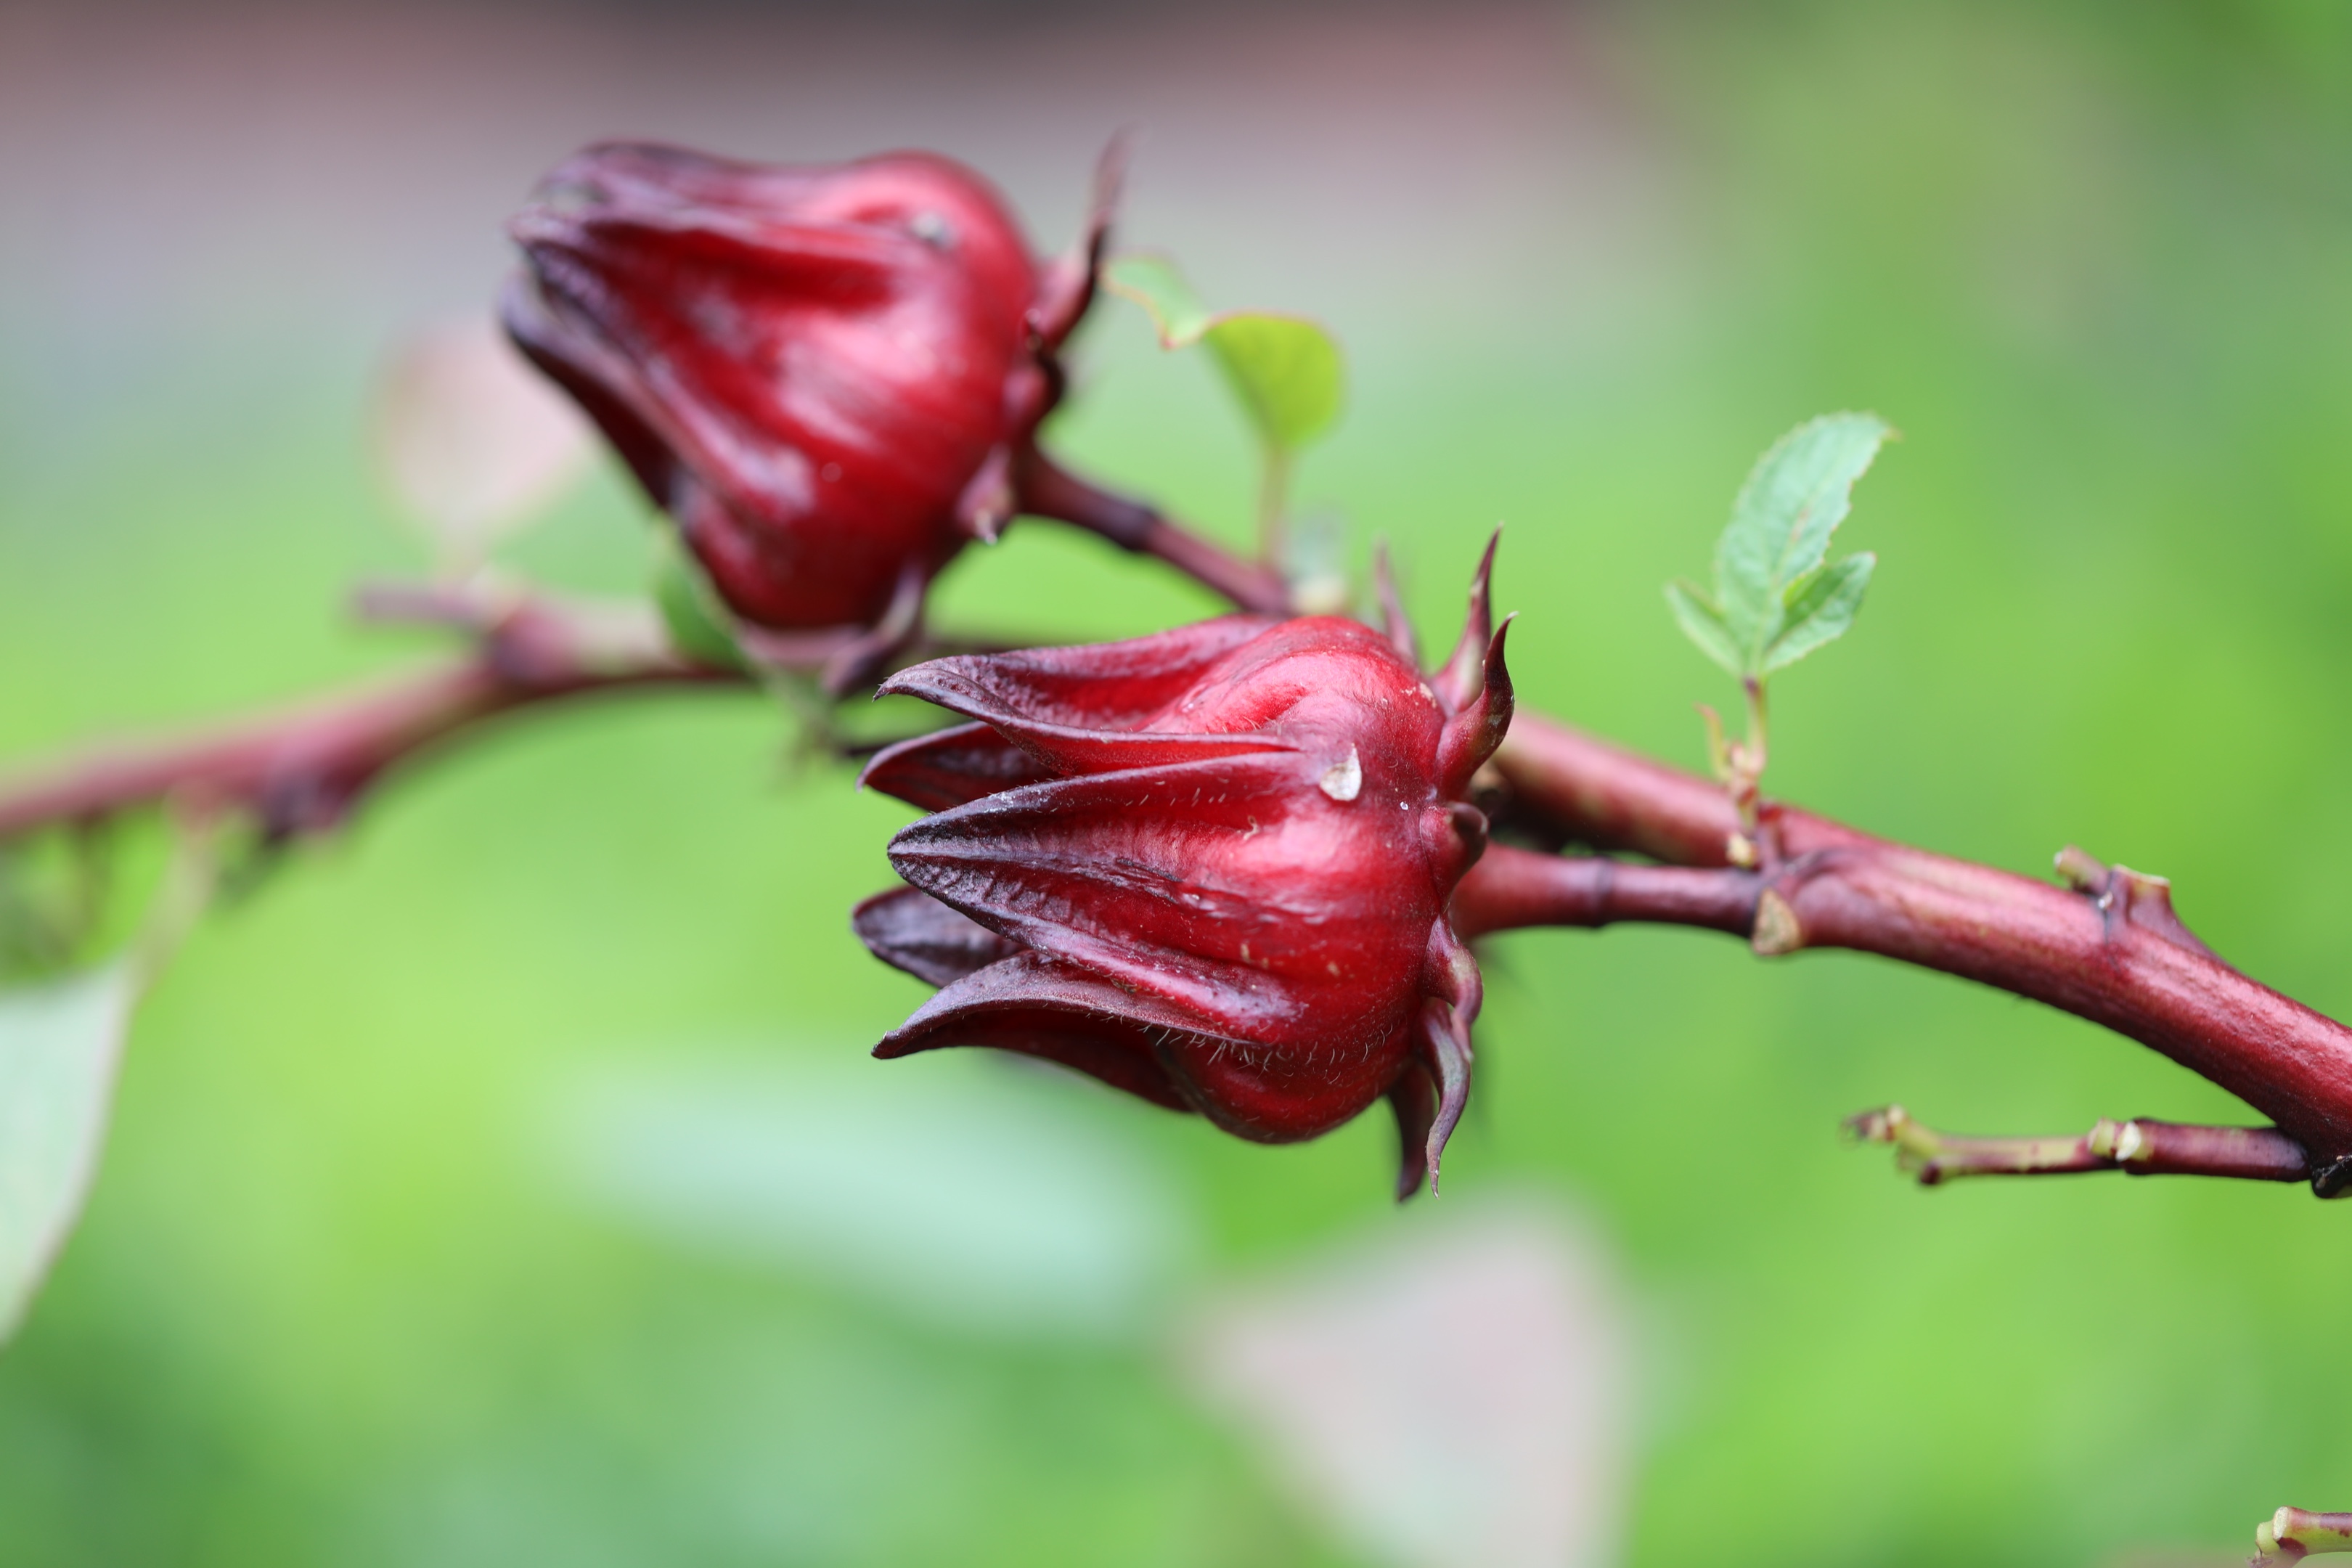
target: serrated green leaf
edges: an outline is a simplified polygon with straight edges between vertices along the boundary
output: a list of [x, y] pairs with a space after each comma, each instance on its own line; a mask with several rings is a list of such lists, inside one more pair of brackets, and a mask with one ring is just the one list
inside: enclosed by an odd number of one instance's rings
[[1675, 619], [1686, 637], [1706, 656], [1737, 678], [1742, 674], [1742, 655], [1717, 607], [1695, 584], [1680, 580], [1665, 584], [1665, 595]]
[[1344, 363], [1337, 342], [1318, 325], [1302, 318], [1258, 312], [1234, 312], [1214, 317], [1204, 336], [1263, 441], [1285, 452], [1295, 450], [1326, 430], [1339, 415], [1344, 386]]
[[1849, 511], [1852, 488], [1869, 467], [1892, 428], [1874, 415], [1842, 412], [1810, 420], [1784, 436], [1759, 460], [1735, 501], [1732, 517], [1720, 538], [1716, 557], [1716, 595], [1736, 644], [1741, 648], [1747, 673], [1762, 673], [1764, 654], [1788, 626], [1789, 590], [1822, 567], [1832, 533]]
[[1765, 651], [1759, 672], [1767, 676], [1797, 661], [1811, 652], [1845, 634], [1855, 618], [1875, 563], [1874, 553], [1864, 552], [1853, 555], [1792, 586], [1781, 631]]
[[0, 995], [0, 1341], [13, 1332], [80, 1213], [103, 1143], [118, 1064], [139, 984], [136, 965], [127, 959], [59, 981]]
[[1259, 311], [1208, 312], [1169, 257], [1150, 252], [1128, 252], [1113, 258], [1103, 272], [1106, 289], [1139, 304], [1150, 317], [1162, 347], [1173, 350], [1205, 342], [1262, 441], [1276, 453], [1290, 453], [1327, 429], [1339, 413], [1345, 381], [1344, 359], [1335, 340], [1318, 324], [1302, 317]]
[[1111, 258], [1103, 268], [1104, 288], [1141, 306], [1152, 321], [1162, 347], [1174, 350], [1198, 342], [1211, 325], [1213, 320], [1170, 258], [1158, 252], [1125, 252]]

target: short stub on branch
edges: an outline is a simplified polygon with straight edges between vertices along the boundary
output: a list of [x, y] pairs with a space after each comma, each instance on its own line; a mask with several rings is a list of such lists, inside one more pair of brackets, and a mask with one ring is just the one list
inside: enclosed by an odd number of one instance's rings
[[1793, 908], [1778, 890], [1767, 887], [1759, 897], [1749, 942], [1755, 954], [1765, 957], [1782, 956], [1798, 951], [1804, 945], [1804, 932]]
[[1964, 1175], [2074, 1173], [2113, 1168], [2113, 1162], [2093, 1153], [2085, 1138], [2060, 1137], [1969, 1138], [1940, 1133], [1917, 1122], [1898, 1104], [1849, 1117], [1843, 1127], [1854, 1141], [1889, 1144], [1895, 1149], [1898, 1169], [1915, 1176], [1922, 1185], [1935, 1186]]
[[2188, 950], [2210, 958], [2212, 951], [2180, 921], [2172, 903], [2170, 879], [2117, 864], [2110, 867], [2071, 844], [2053, 857], [2056, 872], [2074, 889], [2092, 899], [2104, 917], [2110, 941], [2122, 924], [2134, 924]]
[[2284, 1506], [2255, 1531], [2256, 1553], [2250, 1563], [2258, 1565], [2297, 1562], [2309, 1555], [2352, 1552], [2352, 1513], [2321, 1513]]
[[1890, 1144], [1896, 1150], [1898, 1167], [1930, 1186], [1962, 1176], [2068, 1174], [2117, 1170], [2139, 1175], [2172, 1174], [2277, 1182], [2312, 1181], [2322, 1197], [2335, 1194], [2321, 1184], [2327, 1173], [2315, 1173], [2304, 1146], [2278, 1129], [2198, 1126], [2140, 1119], [2120, 1121], [2102, 1120], [2081, 1137], [1969, 1137], [1939, 1132], [1917, 1122], [1898, 1104], [1849, 1117], [1844, 1129], [1855, 1141]]

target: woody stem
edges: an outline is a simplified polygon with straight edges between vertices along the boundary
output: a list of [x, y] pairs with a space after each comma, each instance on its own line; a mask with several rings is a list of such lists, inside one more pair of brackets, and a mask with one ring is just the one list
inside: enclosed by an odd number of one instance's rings
[[1745, 934], [1759, 955], [1847, 947], [1959, 975], [2076, 1014], [2153, 1047], [2252, 1104], [2309, 1151], [2316, 1182], [2335, 1187], [2352, 1178], [2352, 1031], [2249, 978], [2216, 957], [2179, 922], [2160, 879], [2099, 866], [2090, 886], [2068, 889], [1872, 837], [1847, 826], [1768, 801], [1759, 809], [1783, 858], [1760, 872], [1727, 866], [1727, 845], [1739, 820], [1725, 793], [1703, 780], [1611, 747], [1524, 710], [1495, 762], [1511, 794], [1504, 817], [1601, 848], [1628, 847], [1678, 865], [1643, 866], [1496, 847], [1471, 871], [1455, 896], [1456, 924], [1464, 935], [1535, 925], [1596, 926], [1623, 920], [1659, 921]]
[[1018, 510], [1086, 528], [1126, 550], [1156, 557], [1244, 610], [1270, 614], [1288, 614], [1289, 592], [1280, 576], [1262, 564], [1249, 562], [1175, 522], [1147, 504], [1108, 491], [1069, 473], [1033, 447], [1020, 462], [1017, 477]]
[[1939, 1132], [1915, 1121], [1901, 1106], [1889, 1106], [1847, 1119], [1846, 1131], [1860, 1141], [1893, 1145], [1900, 1167], [1928, 1186], [1965, 1176], [2064, 1174], [2119, 1171], [2139, 1175], [2177, 1174], [2283, 1182], [2304, 1181], [2313, 1174], [2303, 1146], [2275, 1128], [2193, 1126], [2144, 1119], [2119, 1122], [2103, 1120], [2080, 1137], [1971, 1137]]
[[1748, 726], [1744, 746], [1740, 747], [1733, 786], [1734, 801], [1744, 832], [1752, 838], [1759, 827], [1756, 816], [1760, 781], [1769, 761], [1769, 723], [1764, 683], [1760, 678], [1750, 675], [1742, 680]]
[[0, 778], [0, 842], [50, 826], [88, 823], [166, 798], [185, 799], [210, 810], [242, 809], [255, 814], [266, 837], [278, 838], [333, 826], [371, 784], [397, 763], [507, 713], [567, 700], [621, 690], [740, 684], [741, 676], [681, 659], [650, 616], [583, 615], [546, 602], [522, 601], [507, 607], [469, 652], [396, 679], [181, 737], [94, 749]]
[[1278, 564], [1284, 557], [1286, 546], [1285, 533], [1291, 462], [1286, 449], [1269, 443], [1264, 457], [1257, 506], [1257, 522], [1260, 561], [1269, 564]]
[[[1464, 936], [1534, 925], [1598, 926], [1624, 919], [1693, 925], [1744, 936], [1767, 957], [1811, 947], [1845, 947], [1954, 973], [2072, 1012], [2144, 1043], [2240, 1096], [2305, 1149], [2322, 1191], [2352, 1185], [2352, 1032], [2224, 964], [2178, 921], [2162, 882], [2071, 853], [2063, 861], [2071, 889], [1908, 847], [1768, 801], [1758, 808], [1780, 853], [1761, 870], [1727, 863], [1740, 816], [1721, 787], [1523, 710], [1494, 763], [1509, 795], [1503, 818], [1562, 840], [1637, 851], [1666, 864], [1644, 865], [1494, 847], [1456, 892], [1457, 922]], [[385, 771], [508, 713], [607, 691], [744, 684], [742, 676], [681, 659], [649, 616], [583, 612], [550, 602], [518, 599], [478, 627], [469, 653], [394, 681], [176, 740], [89, 752], [0, 781], [0, 841], [50, 826], [87, 823], [167, 796], [252, 812], [272, 837], [331, 827]], [[1254, 608], [1277, 607], [1280, 587], [1268, 574], [1130, 510], [1154, 524], [1122, 529], [1164, 560], [1193, 552], [1195, 576]], [[1063, 515], [1120, 503], [1042, 463], [1036, 472]]]

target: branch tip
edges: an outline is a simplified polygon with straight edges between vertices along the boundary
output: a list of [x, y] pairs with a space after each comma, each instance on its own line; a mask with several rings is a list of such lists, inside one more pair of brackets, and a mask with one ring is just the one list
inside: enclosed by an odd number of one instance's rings
[[1919, 1124], [1897, 1105], [1848, 1118], [1844, 1127], [1856, 1141], [1891, 1144], [1896, 1150], [1898, 1168], [1931, 1186], [1958, 1176], [2077, 1173], [2116, 1170], [2137, 1175], [2172, 1174], [2277, 1182], [2301, 1181], [2311, 1175], [2311, 1163], [2302, 1144], [2276, 1128], [2208, 1127], [2139, 1119], [2118, 1121], [2103, 1119], [2082, 1137], [1971, 1137], [1942, 1133]]
[[2250, 1563], [2250, 1568], [2264, 1568], [2270, 1564], [2297, 1562], [2309, 1555], [2352, 1552], [2352, 1513], [2321, 1513], [2283, 1506], [2255, 1531], [2256, 1553]]
[[2076, 891], [2095, 896], [2105, 889], [2109, 868], [2075, 846], [2068, 845], [2053, 857], [2053, 866], [2059, 877]]

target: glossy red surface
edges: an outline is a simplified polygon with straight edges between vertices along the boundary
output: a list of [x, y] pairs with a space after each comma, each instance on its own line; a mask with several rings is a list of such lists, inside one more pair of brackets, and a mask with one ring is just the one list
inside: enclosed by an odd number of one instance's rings
[[902, 153], [826, 168], [752, 165], [652, 144], [593, 146], [553, 171], [509, 227], [527, 261], [503, 302], [509, 331], [597, 420], [656, 500], [675, 517], [723, 599], [743, 619], [779, 629], [873, 623], [910, 564], [928, 578], [971, 535], [958, 503], [987, 466], [1001, 470], [1044, 410], [1046, 386], [1030, 348], [1029, 314], [1046, 284], [1003, 200], [978, 174], [940, 156]]
[[894, 746], [873, 759], [863, 782], [932, 810], [893, 839], [890, 858], [908, 885], [861, 905], [856, 927], [877, 955], [944, 988], [877, 1049], [887, 1058], [944, 1046], [984, 1045], [1046, 1057], [1259, 1142], [1318, 1136], [1387, 1095], [1401, 1120], [1408, 1193], [1434, 1164], [1467, 1089], [1468, 1027], [1479, 999], [1476, 967], [1446, 919], [1451, 891], [1485, 847], [1485, 818], [1460, 797], [1508, 718], [1508, 679], [1475, 615], [1473, 688], [1457, 713], [1388, 637], [1351, 620], [1234, 616], [1129, 642], [936, 660], [894, 676], [883, 690], [922, 697], [977, 721]]

